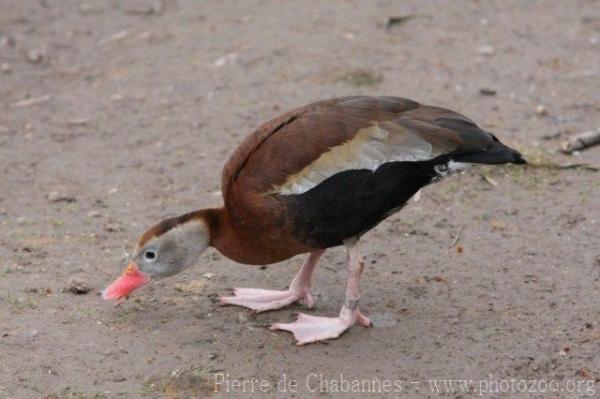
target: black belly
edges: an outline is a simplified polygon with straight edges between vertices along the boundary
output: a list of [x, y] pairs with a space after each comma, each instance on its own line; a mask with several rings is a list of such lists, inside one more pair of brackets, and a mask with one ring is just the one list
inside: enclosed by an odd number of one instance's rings
[[335, 174], [307, 192], [301, 194], [282, 197], [294, 220], [294, 233], [299, 240], [307, 245], [320, 248], [341, 245], [346, 238], [358, 237], [375, 226], [405, 204], [419, 189], [428, 184], [437, 176], [433, 166], [439, 163], [432, 160], [423, 162], [392, 162], [384, 164], [375, 171], [365, 170], [349, 170]]

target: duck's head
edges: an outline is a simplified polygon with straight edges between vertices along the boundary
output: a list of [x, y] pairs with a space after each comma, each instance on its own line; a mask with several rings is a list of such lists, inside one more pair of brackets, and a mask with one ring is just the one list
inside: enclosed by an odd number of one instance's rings
[[102, 291], [102, 297], [107, 300], [119, 300], [126, 297], [134, 291], [148, 284], [153, 280], [175, 275], [194, 264], [200, 255], [210, 244], [210, 224], [204, 211], [199, 211], [164, 220], [146, 231], [140, 238], [122, 275]]

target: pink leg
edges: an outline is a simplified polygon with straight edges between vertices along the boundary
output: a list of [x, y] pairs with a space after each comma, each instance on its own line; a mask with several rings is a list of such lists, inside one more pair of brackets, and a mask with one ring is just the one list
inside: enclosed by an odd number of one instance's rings
[[284, 291], [280, 291], [249, 288], [234, 288], [234, 296], [220, 298], [220, 305], [234, 305], [246, 307], [257, 312], [279, 309], [293, 303], [301, 301], [309, 308], [314, 307], [314, 300], [310, 292], [311, 282], [311, 277], [318, 260], [326, 250], [319, 250], [309, 254], [303, 265], [290, 284], [289, 288]]
[[347, 264], [348, 272], [348, 279], [346, 291], [346, 299], [338, 317], [320, 317], [303, 314], [299, 314], [297, 320], [292, 323], [275, 323], [269, 328], [272, 330], [285, 330], [293, 333], [299, 345], [330, 339], [335, 339], [352, 326], [358, 322], [361, 325], [367, 327], [371, 326], [370, 320], [361, 313], [358, 307], [360, 297], [359, 282], [363, 268], [363, 260], [360, 254], [356, 240], [348, 240], [345, 244], [348, 250]]

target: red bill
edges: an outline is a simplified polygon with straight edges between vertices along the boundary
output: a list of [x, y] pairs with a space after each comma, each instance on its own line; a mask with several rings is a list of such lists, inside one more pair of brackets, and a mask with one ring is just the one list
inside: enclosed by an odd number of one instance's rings
[[110, 285], [102, 291], [102, 298], [106, 300], [120, 300], [130, 295], [133, 291], [142, 287], [150, 282], [151, 278], [141, 272], [136, 264], [132, 261], [128, 265], [122, 275]]

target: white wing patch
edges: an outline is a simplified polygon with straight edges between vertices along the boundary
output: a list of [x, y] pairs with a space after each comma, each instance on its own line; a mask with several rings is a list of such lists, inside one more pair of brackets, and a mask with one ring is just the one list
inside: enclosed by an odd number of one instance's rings
[[398, 132], [398, 125], [394, 126], [394, 134], [385, 129], [385, 123], [380, 123], [360, 130], [353, 139], [330, 149], [309, 165], [296, 174], [289, 176], [284, 184], [272, 188], [267, 194], [281, 194], [286, 195], [301, 194], [313, 188], [328, 178], [342, 171], [361, 169], [375, 170], [385, 163], [403, 161], [421, 161], [431, 159], [440, 154], [434, 153], [431, 144], [408, 130]]

